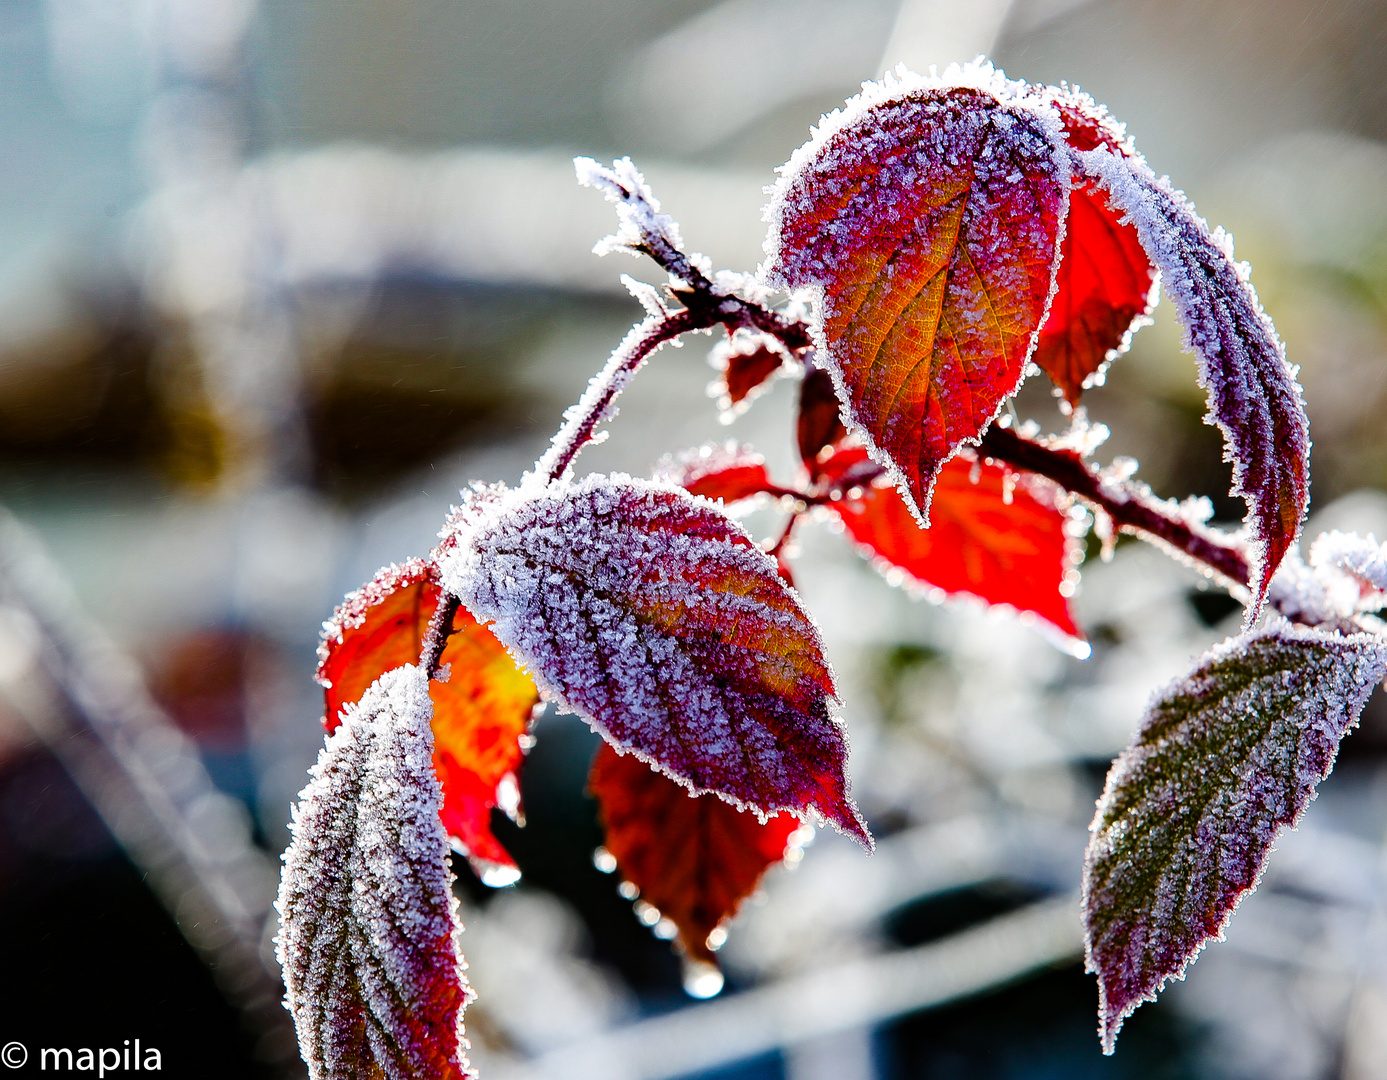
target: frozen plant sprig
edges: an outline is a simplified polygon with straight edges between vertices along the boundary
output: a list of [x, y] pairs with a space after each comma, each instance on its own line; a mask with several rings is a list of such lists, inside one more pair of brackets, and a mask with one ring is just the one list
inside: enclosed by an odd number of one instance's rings
[[[630, 160], [575, 162], [579, 179], [615, 203], [619, 230], [594, 249], [649, 256], [670, 278], [661, 289], [625, 279], [645, 312], [565, 417], [549, 448], [516, 489], [474, 482], [427, 557], [383, 572], [339, 609], [320, 654], [331, 728], [348, 705], [309, 789], [285, 878], [285, 954], [307, 1059], [379, 1052], [373, 1044], [326, 1038], [312, 1017], [342, 1012], [331, 980], [315, 979], [305, 946], [325, 919], [309, 901], [413, 874], [436, 901], [439, 867], [417, 865], [430, 808], [476, 866], [510, 859], [486, 825], [534, 738], [524, 728], [537, 695], [588, 722], [608, 743], [592, 781], [609, 834], [602, 865], [671, 908], [657, 922], [703, 974], [729, 918], [799, 831], [785, 819], [827, 821], [871, 847], [869, 827], [851, 798], [835, 680], [813, 617], [795, 589], [791, 538], [799, 522], [837, 519], [877, 569], [926, 597], [972, 597], [1025, 614], [1075, 656], [1089, 649], [1067, 603], [1078, 583], [1086, 529], [1129, 532], [1203, 571], [1246, 604], [1245, 627], [1154, 698], [1135, 742], [1114, 765], [1095, 822], [1084, 875], [1089, 967], [1100, 976], [1100, 1036], [1110, 1053], [1123, 1019], [1191, 961], [1259, 878], [1276, 834], [1297, 821], [1387, 664], [1380, 623], [1387, 559], [1373, 538], [1322, 536], [1305, 565], [1296, 547], [1308, 497], [1308, 428], [1294, 371], [1225, 233], [1210, 229], [1184, 197], [1149, 169], [1125, 130], [1091, 99], [1067, 87], [1032, 87], [978, 63], [926, 78], [898, 72], [826, 118], [783, 170], [768, 209], [767, 262], [758, 277], [718, 271], [684, 248], [679, 229]], [[1162, 499], [1137, 479], [1135, 462], [1094, 463], [1100, 432], [1085, 425], [1080, 400], [1146, 322], [1161, 279], [1171, 293], [1249, 515], [1236, 534], [1209, 525], [1207, 503]], [[771, 376], [799, 377], [796, 476], [777, 479], [749, 447], [703, 448], [668, 458], [654, 479], [574, 475], [577, 454], [604, 435], [620, 392], [662, 345], [720, 326], [729, 337], [713, 353], [743, 403]], [[443, 800], [387, 800], [422, 779], [412, 750], [410, 780], [367, 793], [360, 773], [402, 738], [416, 749], [431, 714]], [[1056, 438], [1015, 414], [1014, 392], [1037, 367], [1054, 381], [1075, 424]], [[753, 498], [775, 502], [786, 515], [777, 537], [757, 544], [724, 508]], [[412, 969], [387, 953], [412, 947], [368, 920], [362, 940], [408, 983]], [[357, 827], [395, 851], [352, 862]], [[718, 838], [735, 834], [754, 858], [733, 867]], [[676, 841], [693, 861], [659, 857]], [[324, 873], [328, 859], [348, 868], [345, 878]]]

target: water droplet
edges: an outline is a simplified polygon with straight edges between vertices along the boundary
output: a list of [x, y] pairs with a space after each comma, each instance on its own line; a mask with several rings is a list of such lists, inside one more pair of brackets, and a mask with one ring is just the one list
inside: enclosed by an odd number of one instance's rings
[[517, 867], [500, 864], [489, 863], [482, 865], [479, 874], [480, 879], [484, 885], [493, 888], [501, 888], [511, 886], [517, 883], [521, 877], [521, 872]]
[[657, 908], [645, 901], [637, 901], [634, 905], [634, 912], [641, 923], [648, 927], [654, 927], [662, 918], [661, 914]]
[[685, 959], [683, 974], [683, 986], [686, 993], [695, 998], [704, 999], [716, 996], [724, 988], [724, 977], [716, 966], [707, 962]]
[[524, 826], [524, 817], [521, 802], [521, 795], [517, 780], [513, 772], [509, 772], [498, 782], [495, 793], [497, 807], [503, 811], [510, 819], [520, 825]]
[[615, 856], [604, 847], [600, 846], [594, 850], [592, 857], [593, 864], [597, 870], [605, 874], [613, 873], [617, 868], [617, 862]]
[[654, 936], [662, 940], [673, 940], [678, 934], [678, 928], [674, 921], [667, 917], [661, 917], [652, 930]]

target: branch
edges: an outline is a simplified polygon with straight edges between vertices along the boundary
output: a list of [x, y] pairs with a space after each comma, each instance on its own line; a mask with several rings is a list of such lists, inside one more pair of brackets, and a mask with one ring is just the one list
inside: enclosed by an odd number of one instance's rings
[[717, 320], [709, 321], [706, 311], [687, 308], [658, 318], [653, 316], [636, 325], [614, 352], [602, 372], [593, 378], [580, 401], [566, 412], [564, 423], [554, 437], [549, 449], [537, 464], [533, 475], [543, 477], [545, 482], [558, 479], [566, 474], [577, 455], [586, 444], [597, 440], [597, 425], [610, 417], [614, 400], [649, 356], [663, 344], [687, 332], [715, 325]]
[[1181, 555], [1207, 566], [1232, 586], [1246, 588], [1249, 582], [1249, 564], [1241, 545], [1210, 529], [1196, 525], [1137, 485], [1106, 479], [1073, 450], [1053, 448], [1021, 436], [1014, 431], [993, 425], [982, 437], [978, 452], [999, 461], [1047, 478], [1105, 512], [1120, 528], [1155, 540]]
[[[699, 265], [700, 258], [685, 253], [676, 223], [660, 210], [660, 205], [628, 157], [607, 168], [582, 157], [575, 162], [581, 182], [600, 189], [617, 207], [620, 231], [597, 246], [598, 251], [622, 250], [650, 257], [677, 281], [671, 292], [685, 307], [674, 314], [656, 307], [649, 318], [632, 331], [574, 409], [538, 467], [550, 480], [563, 475], [582, 446], [592, 440], [614, 399], [648, 355], [665, 342], [691, 330], [723, 325], [730, 331], [743, 326], [775, 337], [794, 355], [805, 356], [814, 344], [808, 324], [789, 318], [756, 301], [733, 295], [715, 283]], [[979, 452], [1021, 470], [1044, 476], [1107, 514], [1119, 528], [1157, 542], [1179, 556], [1206, 566], [1232, 588], [1247, 588], [1250, 580], [1248, 555], [1242, 544], [1192, 520], [1141, 486], [1104, 477], [1075, 451], [1048, 446], [994, 425], [982, 436]], [[810, 506], [820, 498], [794, 492]]]
[[428, 626], [422, 644], [419, 665], [428, 680], [437, 678], [441, 659], [447, 640], [452, 635], [454, 619], [461, 604], [460, 598], [444, 590]]

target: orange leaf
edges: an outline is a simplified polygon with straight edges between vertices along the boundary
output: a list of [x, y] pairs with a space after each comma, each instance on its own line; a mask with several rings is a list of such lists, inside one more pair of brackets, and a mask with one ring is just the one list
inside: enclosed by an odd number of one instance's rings
[[623, 756], [603, 742], [594, 761], [588, 787], [598, 802], [606, 833], [605, 846], [615, 859], [621, 874], [639, 888], [643, 899], [676, 924], [685, 954], [695, 959], [713, 961], [709, 935], [736, 912], [739, 905], [754, 889], [766, 869], [784, 858], [792, 836], [802, 823], [788, 812], [774, 815], [765, 822], [711, 795], [696, 797], [680, 784], [663, 776], [632, 755]]
[[1060, 224], [1067, 207], [1069, 170], [1049, 112], [988, 70], [982, 87], [889, 84], [870, 89], [824, 126], [788, 165], [771, 204], [768, 270], [774, 286], [809, 289], [816, 297], [816, 331], [822, 347], [815, 359], [834, 375], [853, 427], [866, 437], [875, 459], [894, 470], [910, 509], [923, 519], [937, 472], [963, 442], [975, 441], [1022, 379], [1046, 309], [1057, 260]]
[[[524, 756], [519, 741], [525, 732], [538, 697], [535, 687], [491, 633], [460, 607], [440, 662], [449, 674], [446, 682], [434, 680], [428, 685], [434, 705], [434, 765], [445, 791], [441, 819], [458, 847], [467, 853], [484, 880], [513, 879], [515, 863], [490, 831], [490, 810], [497, 805], [497, 785], [517, 770]], [[442, 594], [436, 567], [430, 560], [412, 559], [401, 566], [386, 567], [366, 586], [347, 597], [325, 628], [317, 679], [325, 688], [326, 710], [324, 722], [330, 732], [338, 726], [342, 706], [355, 702], [382, 673], [418, 661], [422, 640]]]
[[[937, 481], [931, 527], [922, 530], [894, 489], [876, 484], [858, 488], [860, 495], [831, 502], [854, 539], [887, 563], [906, 572], [916, 582], [953, 596], [971, 595], [991, 604], [1004, 604], [1039, 617], [1062, 635], [1073, 651], [1088, 652], [1061, 589], [1070, 566], [1071, 543], [1065, 531], [1065, 517], [1054, 505], [1038, 497], [1018, 474], [999, 466], [955, 458], [945, 465]], [[848, 463], [865, 456], [859, 449], [834, 455]]]

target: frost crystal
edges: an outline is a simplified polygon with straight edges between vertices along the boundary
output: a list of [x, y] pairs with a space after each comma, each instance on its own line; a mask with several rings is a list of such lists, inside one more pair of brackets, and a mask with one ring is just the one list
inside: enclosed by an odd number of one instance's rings
[[1120, 156], [1101, 147], [1075, 155], [1081, 170], [1110, 194], [1115, 208], [1128, 215], [1170, 295], [1185, 331], [1186, 345], [1198, 358], [1200, 384], [1208, 389], [1210, 418], [1224, 433], [1226, 459], [1234, 463], [1233, 492], [1248, 501], [1250, 532], [1260, 548], [1249, 575], [1254, 601], [1248, 608], [1247, 626], [1255, 620], [1281, 559], [1297, 538], [1309, 497], [1309, 435], [1300, 388], [1271, 322], [1262, 309], [1248, 277], [1247, 265], [1234, 262], [1231, 238], [1220, 229], [1211, 231], [1183, 195], [1155, 176], [1138, 156]]
[[553, 700], [587, 720], [620, 749], [630, 751], [695, 791], [711, 791], [765, 815], [780, 810], [817, 813], [868, 844], [869, 836], [847, 793], [845, 735], [830, 709], [834, 686], [817, 629], [767, 555], [713, 504], [672, 485], [593, 475], [577, 485], [559, 481], [543, 489], [523, 488], [477, 516], [466, 515], [441, 564], [445, 585], [514, 652]]
[[1319, 535], [1311, 549], [1311, 565], [1317, 567], [1334, 568], [1351, 576], [1370, 590], [1380, 593], [1387, 592], [1387, 545], [1380, 545], [1371, 533], [1366, 539], [1355, 534], [1333, 531]]
[[1369, 634], [1343, 635], [1296, 627], [1278, 619], [1269, 628], [1232, 639], [1205, 655], [1190, 674], [1156, 694], [1133, 744], [1114, 762], [1092, 826], [1084, 877], [1088, 969], [1100, 979], [1100, 1035], [1110, 1054], [1124, 1019], [1172, 978], [1179, 978], [1208, 939], [1220, 937], [1238, 901], [1257, 884], [1276, 836], [1299, 820], [1319, 783], [1332, 768], [1340, 740], [1355, 723], [1369, 695], [1387, 672], [1387, 643]]
[[325, 746], [295, 809], [277, 907], [282, 921], [276, 949], [286, 984], [286, 1004], [295, 1019], [302, 1054], [314, 1080], [373, 1074], [396, 1080], [470, 1077], [461, 1013], [471, 996], [456, 938], [460, 931], [447, 856], [448, 841], [439, 819], [441, 791], [432, 767], [431, 705], [424, 673], [407, 665], [383, 675], [345, 715]]
[[620, 228], [617, 233], [602, 240], [594, 247], [594, 253], [602, 256], [615, 250], [640, 255], [651, 237], [658, 237], [674, 249], [681, 249], [682, 243], [677, 224], [671, 216], [660, 212], [660, 204], [629, 156], [616, 161], [610, 169], [587, 157], [574, 158], [575, 171], [580, 184], [599, 190], [611, 202], [615, 204]]

